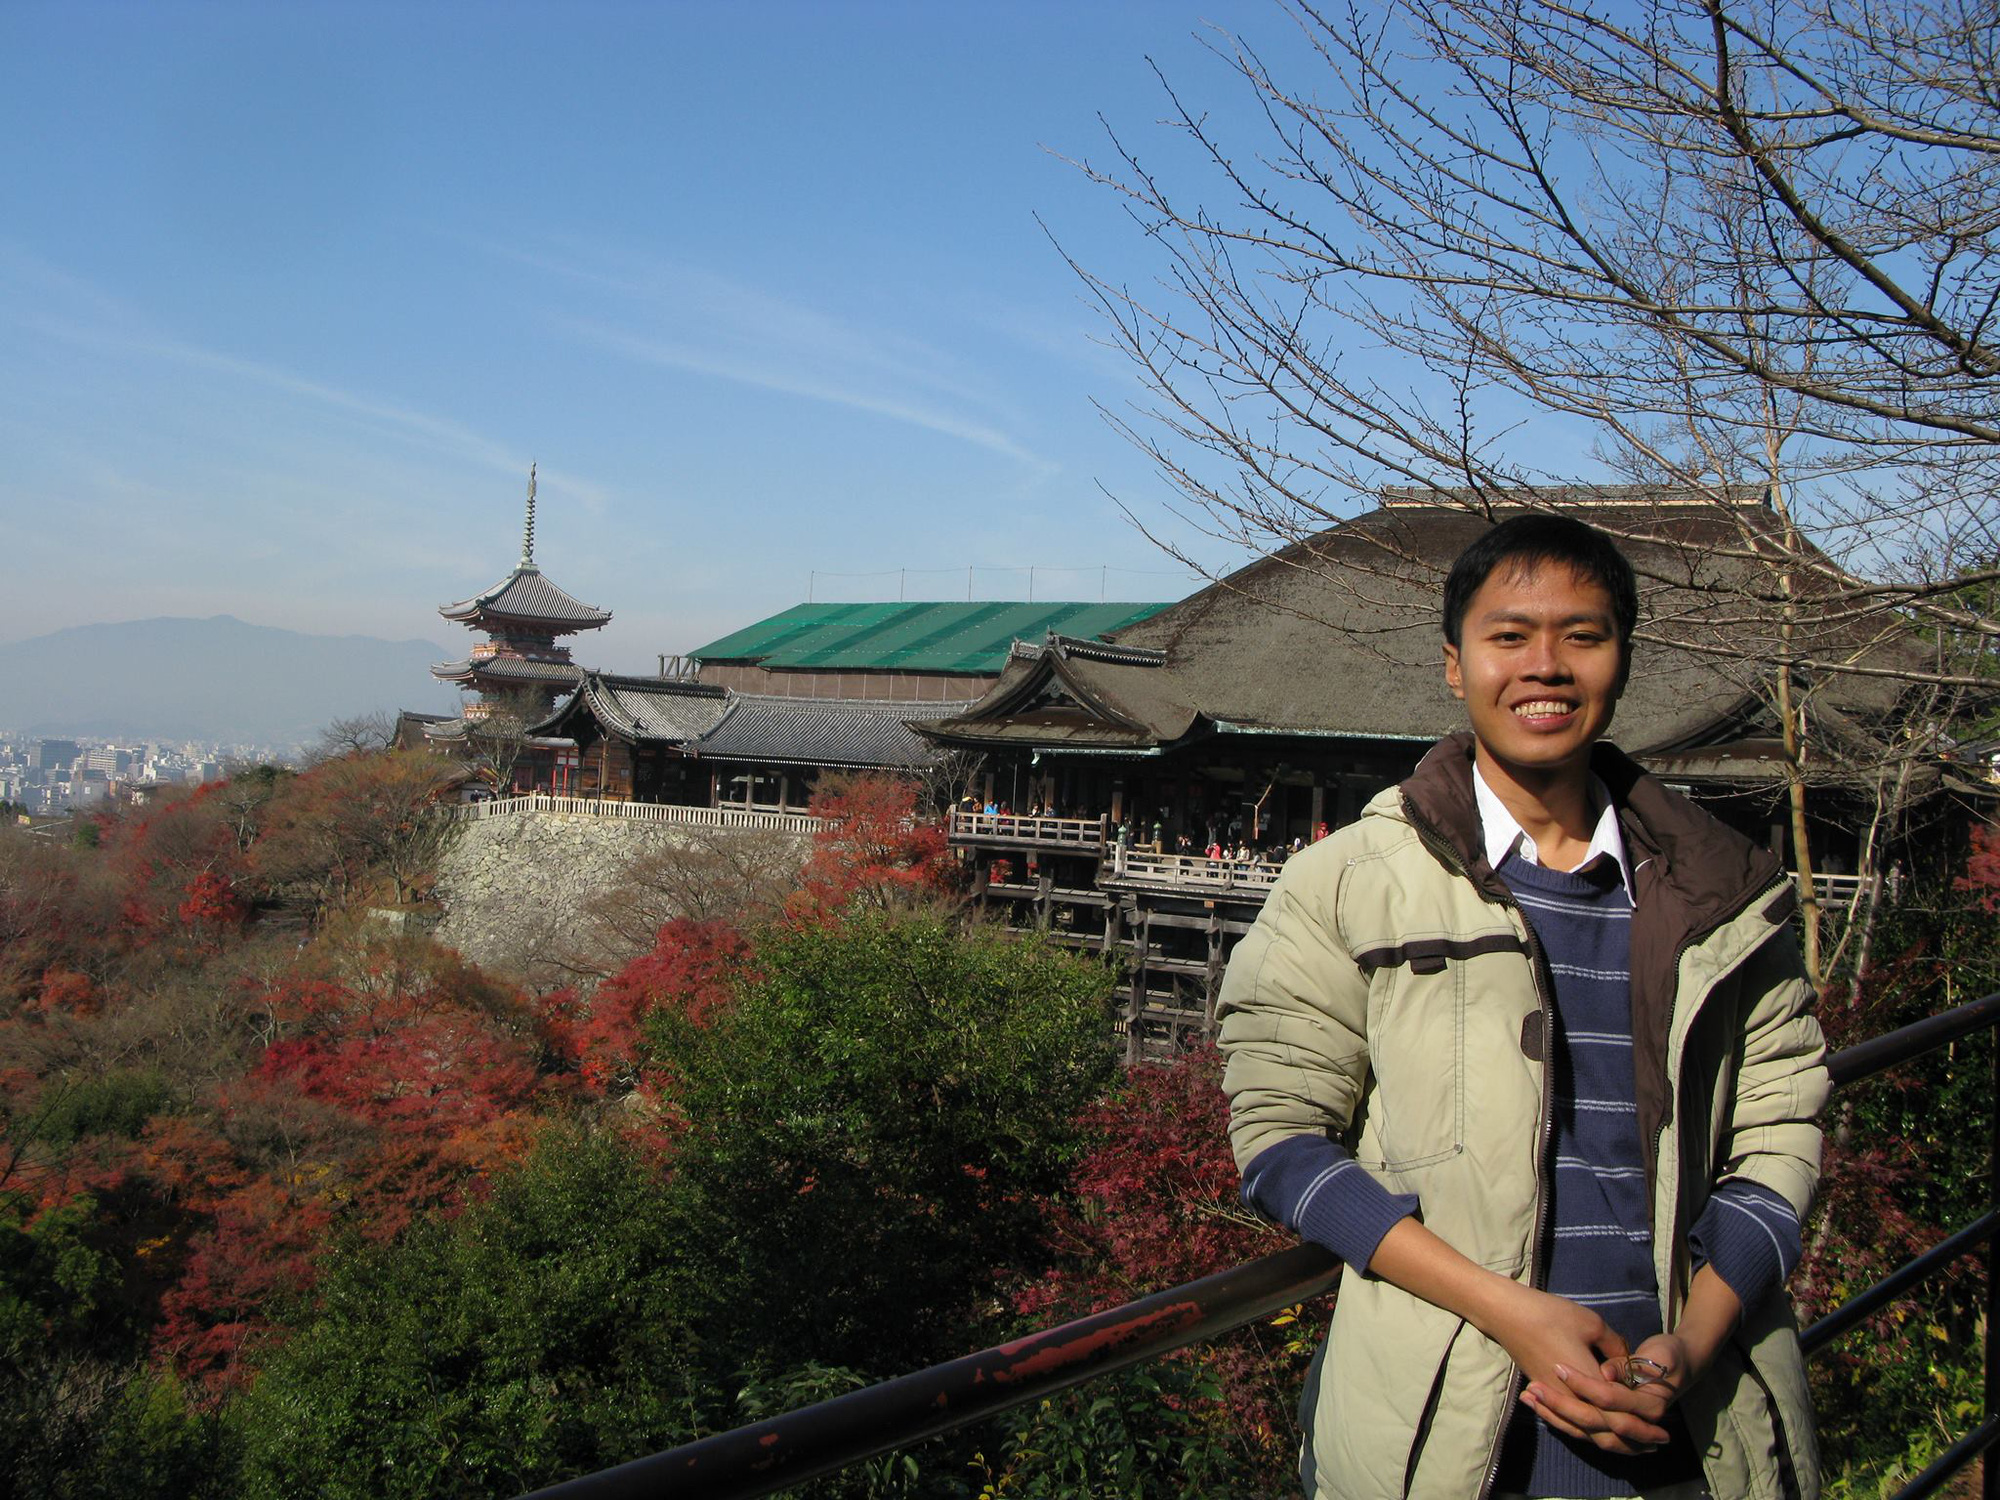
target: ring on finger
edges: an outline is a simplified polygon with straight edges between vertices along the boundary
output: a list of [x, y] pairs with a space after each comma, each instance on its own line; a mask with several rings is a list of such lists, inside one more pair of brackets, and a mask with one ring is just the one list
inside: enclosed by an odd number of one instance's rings
[[1664, 1382], [1667, 1377], [1666, 1367], [1659, 1362], [1644, 1356], [1628, 1356], [1621, 1382], [1628, 1388], [1636, 1390], [1651, 1384]]

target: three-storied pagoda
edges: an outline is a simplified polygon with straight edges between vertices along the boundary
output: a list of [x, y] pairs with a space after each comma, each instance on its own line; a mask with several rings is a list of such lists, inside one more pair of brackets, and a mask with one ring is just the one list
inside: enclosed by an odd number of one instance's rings
[[519, 738], [522, 729], [548, 716], [558, 699], [573, 689], [584, 675], [562, 637], [604, 627], [613, 614], [578, 601], [543, 574], [533, 559], [537, 473], [531, 465], [521, 557], [517, 567], [499, 582], [466, 600], [439, 606], [441, 616], [484, 634], [485, 640], [474, 645], [466, 659], [433, 665], [433, 677], [458, 684], [466, 695], [461, 718], [426, 726], [429, 740], [449, 744], [480, 740], [483, 729]]

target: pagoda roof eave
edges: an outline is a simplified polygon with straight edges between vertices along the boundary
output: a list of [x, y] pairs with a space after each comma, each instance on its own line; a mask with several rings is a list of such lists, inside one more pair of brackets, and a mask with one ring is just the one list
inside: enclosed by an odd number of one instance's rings
[[612, 618], [612, 613], [581, 602], [553, 583], [533, 563], [524, 563], [499, 582], [471, 598], [439, 606], [440, 616], [457, 622], [480, 625], [489, 620], [503, 620], [542, 628], [558, 633], [600, 628]]

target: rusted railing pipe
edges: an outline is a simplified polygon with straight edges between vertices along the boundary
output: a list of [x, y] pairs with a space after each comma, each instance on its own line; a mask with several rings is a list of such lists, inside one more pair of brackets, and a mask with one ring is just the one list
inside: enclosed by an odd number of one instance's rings
[[1933, 1272], [1991, 1240], [2000, 1211], [1990, 1211], [1981, 1218], [1921, 1254], [1804, 1330], [1800, 1336], [1802, 1352], [1808, 1357], [1870, 1317], [1929, 1276]]
[[1327, 1291], [1338, 1264], [1322, 1247], [1303, 1243], [1236, 1268], [1137, 1301], [803, 1409], [535, 1492], [528, 1500], [624, 1500], [669, 1496], [676, 1500], [709, 1500], [763, 1495], [982, 1418], [1016, 1404], [1146, 1360], [1175, 1347], [1215, 1336]]
[[1838, 1088], [1872, 1077], [1924, 1053], [1964, 1037], [2000, 1020], [2000, 992], [1925, 1018], [1842, 1050], [1827, 1060], [1834, 1087]]
[[2000, 1439], [2000, 1418], [1993, 1418], [1952, 1445], [1895, 1496], [1895, 1500], [1920, 1500], [1934, 1493], [1976, 1457], [1990, 1448]]

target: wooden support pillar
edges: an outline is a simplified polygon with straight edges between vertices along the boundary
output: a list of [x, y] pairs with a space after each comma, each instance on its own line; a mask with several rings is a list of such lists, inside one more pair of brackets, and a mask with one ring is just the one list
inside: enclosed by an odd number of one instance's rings
[[1224, 960], [1224, 916], [1219, 904], [1211, 901], [1208, 905], [1209, 917], [1207, 932], [1206, 972], [1204, 978], [1204, 1036], [1212, 1041], [1217, 1033], [1217, 1006], [1222, 979], [1226, 968]]
[[1320, 824], [1325, 820], [1325, 788], [1321, 777], [1315, 776], [1311, 788], [1310, 807], [1306, 839], [1310, 840]]
[[1142, 1038], [1147, 985], [1146, 968], [1150, 950], [1150, 913], [1140, 912], [1138, 918], [1126, 1017], [1127, 1026], [1126, 1065], [1137, 1066], [1143, 1059]]

